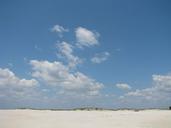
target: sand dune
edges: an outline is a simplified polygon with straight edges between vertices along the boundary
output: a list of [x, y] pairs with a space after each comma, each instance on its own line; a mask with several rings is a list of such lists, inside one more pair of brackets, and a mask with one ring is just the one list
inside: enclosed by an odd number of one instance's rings
[[151, 110], [137, 111], [139, 112], [125, 110], [115, 111], [61, 111], [39, 110], [0, 110], [0, 128], [171, 128], [171, 111], [167, 110]]

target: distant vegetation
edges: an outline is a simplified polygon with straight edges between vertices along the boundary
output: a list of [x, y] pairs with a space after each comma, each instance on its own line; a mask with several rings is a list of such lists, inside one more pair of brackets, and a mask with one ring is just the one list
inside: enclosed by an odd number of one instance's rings
[[[148, 108], [142, 109], [128, 108], [119, 108], [115, 109], [117, 108], [113, 109], [100, 108], [96, 107], [86, 107], [78, 108], [64, 109], [60, 109], [56, 108], [52, 109], [48, 108], [50, 109], [46, 108], [48, 109], [42, 108], [30, 108], [24, 107], [26, 108], [18, 108], [16, 109], [21, 109], [25, 110], [23, 109], [37, 110], [44, 110], [59, 111], [99, 111], [106, 110], [111, 111], [126, 110], [132, 110], [136, 112], [143, 110], [151, 110], [156, 109], [158, 108]], [[158, 109], [160, 110], [169, 110], [167, 109]], [[169, 108], [171, 111], [171, 106]]]

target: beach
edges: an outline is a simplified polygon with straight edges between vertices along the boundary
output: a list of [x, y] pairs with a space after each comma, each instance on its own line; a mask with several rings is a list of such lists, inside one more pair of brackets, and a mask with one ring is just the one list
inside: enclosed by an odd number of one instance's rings
[[127, 110], [109, 111], [107, 110], [89, 111], [83, 110], [85, 111], [76, 110], [78, 111], [62, 111], [40, 110], [21, 110], [17, 109], [15, 110], [0, 110], [0, 128], [171, 128], [171, 111], [167, 110], [139, 110], [141, 111]]

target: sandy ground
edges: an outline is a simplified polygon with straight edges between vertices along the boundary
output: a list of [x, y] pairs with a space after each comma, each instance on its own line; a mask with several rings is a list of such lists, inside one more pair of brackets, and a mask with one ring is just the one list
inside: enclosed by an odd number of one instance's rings
[[0, 128], [171, 128], [171, 111], [167, 110], [146, 110], [137, 112], [133, 111], [128, 111], [124, 110], [120, 111], [60, 111], [40, 110], [0, 110]]

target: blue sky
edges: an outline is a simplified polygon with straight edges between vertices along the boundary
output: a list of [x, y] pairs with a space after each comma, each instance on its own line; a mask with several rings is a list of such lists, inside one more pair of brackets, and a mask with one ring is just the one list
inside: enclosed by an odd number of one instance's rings
[[171, 74], [171, 61], [170, 57], [171, 53], [171, 8], [170, 10], [171, 2], [168, 0], [111, 0], [90, 0], [82, 1], [78, 0], [68, 1], [64, 0], [32, 1], [18, 0], [14, 1], [6, 0], [0, 0], [0, 92], [0, 108], [30, 107], [51, 108], [68, 108], [84, 106], [93, 106], [110, 108], [123, 107], [166, 107], [171, 104]]

